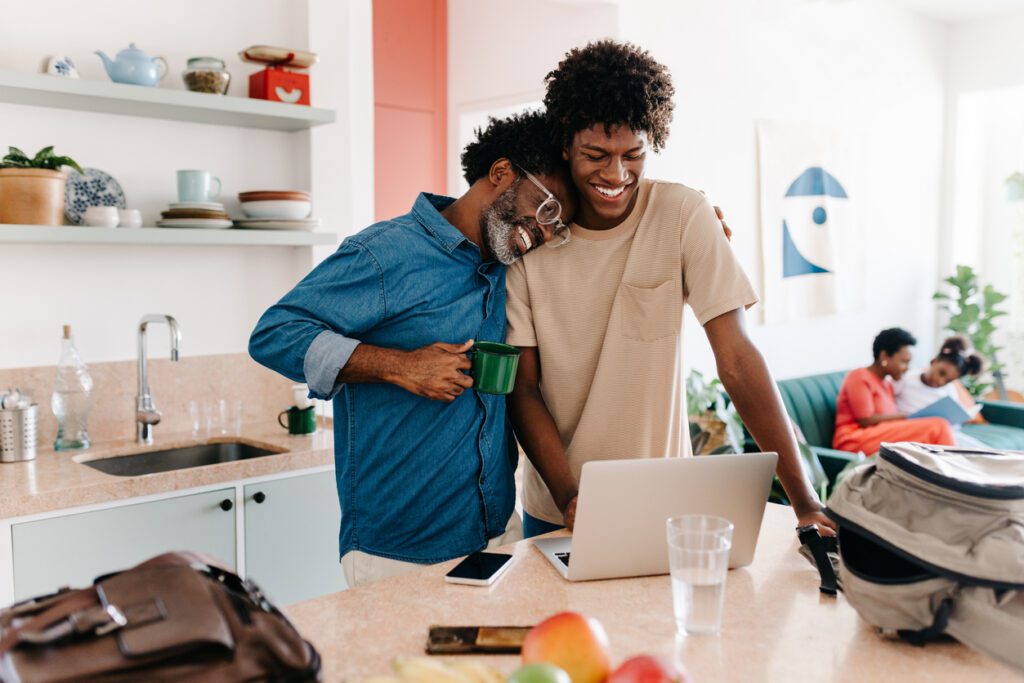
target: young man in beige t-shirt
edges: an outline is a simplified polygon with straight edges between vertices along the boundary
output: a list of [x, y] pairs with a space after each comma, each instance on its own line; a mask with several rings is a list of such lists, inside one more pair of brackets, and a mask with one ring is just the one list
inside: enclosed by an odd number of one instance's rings
[[523, 348], [517, 382], [509, 406], [515, 431], [529, 459], [524, 476], [524, 530], [526, 537], [573, 524], [579, 475], [584, 461], [630, 457], [670, 457], [691, 455], [682, 376], [682, 304], [689, 303], [710, 341], [722, 382], [761, 449], [779, 452], [778, 473], [800, 523], [833, 528], [801, 469], [796, 442], [776, 387], [763, 359], [746, 334], [743, 311], [758, 299], [733, 253], [714, 209], [699, 192], [679, 184], [644, 179], [645, 153], [663, 147], [671, 120], [673, 87], [667, 69], [636, 47], [604, 40], [572, 51], [547, 78], [545, 104], [553, 126], [560, 136], [580, 200], [569, 243], [557, 250], [538, 250], [515, 264], [507, 272], [508, 343]]

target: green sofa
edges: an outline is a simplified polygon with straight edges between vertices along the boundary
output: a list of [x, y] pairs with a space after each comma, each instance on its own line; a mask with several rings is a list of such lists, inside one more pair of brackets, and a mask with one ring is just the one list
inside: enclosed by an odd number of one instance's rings
[[[829, 489], [835, 482], [836, 477], [850, 462], [863, 458], [860, 454], [838, 451], [831, 448], [834, 429], [837, 397], [846, 372], [837, 372], [779, 381], [778, 386], [788, 413], [804, 434], [811, 451], [817, 458], [829, 481]], [[1024, 450], [1024, 404], [1007, 402], [982, 401], [982, 414], [990, 424], [970, 424], [963, 427], [963, 432], [994, 448], [1008, 450]]]

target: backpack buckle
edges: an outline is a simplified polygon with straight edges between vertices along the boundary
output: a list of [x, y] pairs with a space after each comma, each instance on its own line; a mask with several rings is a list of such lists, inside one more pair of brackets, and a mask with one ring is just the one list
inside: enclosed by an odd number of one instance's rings
[[101, 636], [120, 629], [127, 625], [128, 621], [123, 612], [116, 606], [112, 604], [107, 604], [104, 611], [109, 620], [108, 622], [97, 626], [94, 631], [95, 635]]

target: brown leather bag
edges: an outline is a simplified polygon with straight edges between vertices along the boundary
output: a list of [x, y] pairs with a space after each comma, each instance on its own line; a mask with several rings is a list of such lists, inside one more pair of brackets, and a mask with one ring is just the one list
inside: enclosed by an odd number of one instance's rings
[[271, 604], [253, 582], [242, 579], [211, 558], [193, 553], [165, 553], [128, 570], [98, 578], [92, 587], [76, 590], [64, 589], [55, 594], [19, 603], [0, 611], [0, 683], [53, 683], [69, 681], [121, 682], [126, 681], [320, 681], [320, 658], [314, 647], [304, 640], [281, 612]]

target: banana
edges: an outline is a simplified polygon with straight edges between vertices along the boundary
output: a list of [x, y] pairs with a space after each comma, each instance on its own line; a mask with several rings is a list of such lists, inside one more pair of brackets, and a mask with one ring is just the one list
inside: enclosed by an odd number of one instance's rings
[[477, 683], [474, 679], [450, 667], [441, 661], [424, 657], [416, 657], [414, 658], [397, 658], [391, 663], [394, 669], [401, 679], [410, 683]]
[[467, 661], [461, 661], [450, 664], [451, 668], [466, 676], [476, 683], [505, 683], [506, 679], [504, 675], [487, 666], [477, 662]]

